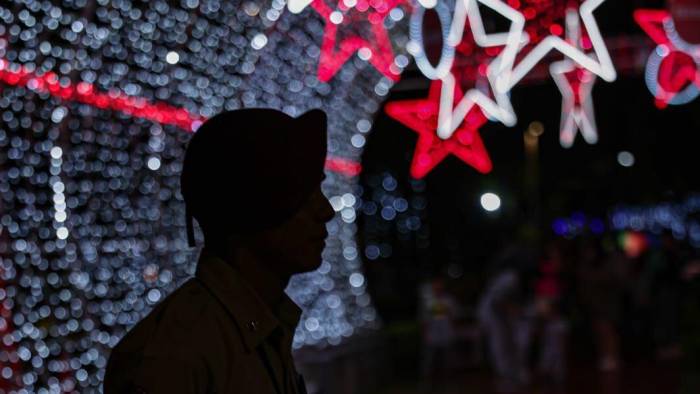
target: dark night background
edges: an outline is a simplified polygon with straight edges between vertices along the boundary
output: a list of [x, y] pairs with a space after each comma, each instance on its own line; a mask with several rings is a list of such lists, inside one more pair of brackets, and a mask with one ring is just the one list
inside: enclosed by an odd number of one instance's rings
[[[618, 204], [638, 205], [678, 200], [699, 188], [697, 149], [700, 145], [700, 101], [658, 109], [642, 78], [647, 54], [636, 54], [633, 66], [621, 70], [613, 52], [619, 75], [613, 84], [597, 79], [592, 95], [600, 139], [596, 145], [586, 145], [579, 133], [573, 148], [562, 148], [559, 143], [559, 121], [561, 113], [561, 95], [548, 73], [544, 78], [515, 86], [511, 98], [519, 123], [512, 129], [492, 121], [481, 127], [481, 136], [494, 164], [493, 172], [484, 176], [451, 155], [421, 181], [411, 180], [409, 170], [418, 135], [380, 111], [364, 152], [362, 182], [365, 200], [380, 199], [387, 194], [410, 201], [416, 197], [426, 202], [426, 208], [417, 212], [410, 207], [406, 215], [421, 215], [423, 227], [415, 231], [402, 231], [395, 223], [382, 220], [379, 213], [361, 216], [359, 237], [364, 246], [383, 245], [383, 253], [376, 259], [366, 259], [369, 282], [380, 313], [387, 322], [414, 316], [417, 299], [404, 296], [415, 293], [419, 282], [434, 274], [447, 272], [452, 264], [452, 279], [472, 283], [474, 291], [486, 266], [506, 240], [516, 239], [523, 231], [523, 223], [528, 220], [536, 226], [541, 240], [554, 236], [551, 225], [553, 219], [577, 212], [604, 220], [612, 207]], [[596, 12], [603, 36], [646, 45], [646, 53], [656, 46], [632, 19], [633, 10], [641, 8], [664, 8], [663, 1], [611, 1], [603, 4]], [[539, 139], [539, 164], [535, 172], [539, 177], [538, 196], [529, 196], [527, 185], [528, 174], [523, 135], [532, 122], [542, 122], [545, 132]], [[401, 82], [394, 87], [386, 102], [427, 97], [429, 82], [414, 66], [405, 71]], [[479, 196], [488, 191], [498, 193], [504, 204], [497, 214], [488, 214], [479, 207]], [[635, 156], [635, 166], [625, 168], [617, 163], [617, 154], [627, 150]], [[388, 176], [396, 180], [396, 190], [387, 192], [381, 182]], [[426, 30], [426, 35], [439, 53], [440, 40]], [[436, 25], [434, 15], [427, 15], [425, 28]], [[534, 213], [533, 204], [538, 206], [539, 214]]]

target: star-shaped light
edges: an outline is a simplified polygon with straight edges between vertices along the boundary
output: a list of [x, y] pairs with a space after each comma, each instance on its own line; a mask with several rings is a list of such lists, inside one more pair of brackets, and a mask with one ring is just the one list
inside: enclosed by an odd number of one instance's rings
[[[579, 7], [577, 11], [566, 13], [566, 18], [581, 18], [593, 51], [591, 55], [559, 36], [564, 31], [560, 25], [551, 25], [548, 33], [541, 37], [530, 37], [526, 31], [527, 27], [521, 30], [517, 36], [517, 42], [530, 41], [525, 50], [517, 54], [524, 56], [511, 64], [503, 63], [503, 72], [498, 75], [497, 87], [502, 93], [510, 90], [548, 54], [553, 50], [558, 51], [587, 70], [610, 82], [616, 79], [616, 72], [610, 56], [595, 19], [593, 12], [606, 0], [585, 0]], [[541, 24], [537, 14], [525, 19], [532, 23]], [[506, 58], [511, 59], [510, 55]]]
[[[453, 13], [444, 3], [426, 4], [433, 7], [439, 18], [443, 35], [443, 46], [441, 58], [437, 66], [432, 66], [425, 53], [422, 33], [424, 9], [417, 8], [411, 18], [411, 41], [408, 47], [409, 51], [414, 57], [419, 68], [428, 78], [442, 81], [437, 134], [444, 139], [450, 138], [475, 106], [487, 113], [490, 117], [510, 126], [515, 125], [516, 119], [507, 94], [493, 89], [497, 74], [502, 72], [504, 57], [498, 55], [504, 45], [508, 50], [502, 52], [514, 55], [509, 48], [514, 44], [516, 50], [520, 43], [515, 36], [522, 30], [524, 19], [518, 12], [498, 0], [458, 0]], [[455, 87], [458, 83], [455, 73], [459, 74], [459, 70], [455, 70], [455, 53], [458, 47], [467, 46], [472, 50], [482, 50], [477, 57], [487, 59], [481, 70], [488, 82], [488, 87], [493, 93], [493, 98], [479, 88], [471, 88], [457, 101], [454, 96]], [[508, 32], [486, 33], [482, 21], [479, 4], [483, 4], [509, 20], [511, 24]], [[464, 33], [468, 26], [469, 34]], [[473, 59], [472, 53], [467, 55]]]
[[[470, 30], [476, 45], [487, 48], [503, 46], [503, 55], [494, 73], [499, 74], [512, 65], [519, 49], [527, 42], [527, 38], [522, 35], [526, 19], [520, 12], [500, 0], [457, 0], [448, 40], [449, 45], [458, 46], [462, 41], [468, 19]], [[510, 21], [510, 26], [507, 32], [486, 33], [484, 26], [479, 4], [486, 6]]]
[[[590, 144], [595, 144], [598, 140], [598, 136], [591, 93], [596, 79], [594, 74], [568, 59], [551, 63], [550, 72], [563, 97], [562, 108], [562, 115], [560, 123], [560, 142], [563, 147], [568, 148], [573, 146], [577, 130], [580, 130], [585, 141]], [[581, 30], [577, 18], [567, 18], [567, 40], [578, 48], [581, 48]]]
[[[394, 63], [395, 58], [391, 42], [387, 31], [384, 25], [384, 20], [390, 11], [399, 5], [404, 0], [340, 0], [336, 9], [331, 8], [324, 0], [312, 0], [311, 7], [325, 19], [325, 27], [319, 60], [318, 73], [319, 80], [326, 82], [330, 80], [348, 60], [354, 54], [359, 51], [360, 57], [366, 60], [385, 76], [395, 81], [399, 79], [399, 70]], [[366, 29], [362, 24], [368, 25], [370, 29]]]
[[560, 124], [560, 142], [563, 147], [568, 148], [573, 146], [577, 130], [580, 130], [585, 141], [590, 144], [595, 144], [598, 140], [597, 130], [591, 93], [596, 77], [593, 73], [579, 66], [569, 59], [551, 63], [550, 72], [561, 92], [563, 98], [562, 109], [562, 116]]
[[646, 68], [646, 82], [649, 89], [655, 97], [657, 107], [664, 108], [668, 105], [682, 105], [694, 100], [700, 93], [700, 45], [695, 45], [685, 42], [677, 32], [670, 12], [663, 10], [648, 10], [644, 9], [635, 11], [634, 18], [641, 27], [658, 46], [651, 53]]
[[[417, 179], [424, 177], [450, 154], [454, 155], [481, 173], [489, 173], [492, 169], [492, 163], [486, 150], [478, 130], [487, 121], [485, 116], [479, 108], [473, 106], [449, 139], [442, 139], [437, 134], [439, 104], [442, 87], [442, 81], [432, 81], [428, 99], [408, 100], [388, 103], [385, 108], [386, 113], [391, 117], [417, 132], [419, 136], [411, 167], [411, 176]], [[459, 87], [455, 86], [455, 97], [461, 98]]]
[[[515, 125], [516, 117], [507, 94], [495, 89], [495, 84], [497, 77], [502, 71], [504, 62], [509, 62], [512, 44], [516, 48], [522, 44], [515, 39], [516, 34], [521, 31], [524, 21], [517, 12], [497, 0], [459, 0], [455, 8], [449, 35], [447, 39], [448, 44], [457, 48], [466, 48], [471, 52], [467, 56], [479, 58], [488, 58], [492, 56], [492, 60], [482, 64], [481, 72], [487, 81], [487, 92], [475, 87], [469, 89], [460, 100], [455, 100], [454, 93], [454, 85], [460, 83], [454, 76], [459, 74], [459, 65], [453, 64], [452, 70], [442, 78], [441, 101], [438, 128], [438, 135], [442, 138], [450, 138], [467, 114], [476, 106], [482, 110], [491, 117], [509, 126]], [[479, 7], [479, 3], [491, 8], [511, 22], [508, 33], [485, 33]], [[488, 93], [488, 89], [492, 92], [493, 98]], [[464, 34], [467, 29], [469, 34]]]
[[[440, 99], [440, 106], [438, 128], [438, 135], [445, 139], [450, 138], [459, 127], [465, 117], [475, 108], [482, 110], [490, 116], [508, 126], [512, 126], [517, 122], [508, 95], [500, 92], [495, 87], [496, 75], [491, 66], [486, 68], [486, 76], [487, 84], [494, 96], [493, 98], [483, 91], [475, 87], [468, 90], [466, 94], [460, 96], [461, 98], [455, 96], [455, 87], [459, 84], [452, 72], [443, 78]], [[498, 64], [499, 58], [495, 58], [491, 65]]]
[[[473, 38], [477, 45], [481, 47], [491, 47], [506, 46], [508, 55], [514, 58], [520, 43], [519, 39], [524, 23], [524, 17], [514, 9], [499, 0], [457, 0], [453, 12], [445, 3], [438, 3], [431, 0], [418, 0], [425, 8], [417, 7], [413, 12], [410, 23], [410, 32], [411, 40], [407, 48], [416, 60], [417, 65], [424, 75], [433, 80], [445, 77], [449, 72], [454, 61], [455, 49], [461, 43], [467, 21], [469, 21]], [[430, 63], [424, 50], [423, 33], [423, 21], [426, 8], [433, 8], [437, 14], [441, 25], [443, 48], [440, 61], [435, 67]], [[482, 4], [511, 21], [511, 25], [508, 32], [486, 33], [478, 4]], [[504, 64], [509, 64], [513, 60], [506, 57]]]

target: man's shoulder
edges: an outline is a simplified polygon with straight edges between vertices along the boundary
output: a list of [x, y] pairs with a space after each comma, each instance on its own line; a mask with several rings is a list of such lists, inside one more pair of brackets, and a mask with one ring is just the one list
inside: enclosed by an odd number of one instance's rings
[[202, 284], [199, 280], [191, 278], [169, 295], [127, 333], [112, 351], [116, 353], [156, 353], [166, 350], [178, 349], [189, 352], [192, 344], [201, 344], [204, 336], [211, 341], [216, 339], [217, 335], [212, 331], [221, 315], [220, 308], [216, 300]]
[[236, 336], [237, 329], [223, 307], [204, 284], [195, 277], [187, 281], [169, 295], [127, 333], [111, 352], [106, 369], [104, 386], [106, 393], [133, 393], [127, 385], [136, 382], [154, 382], [182, 370], [196, 375], [210, 368], [222, 375], [224, 366], [231, 364], [241, 351], [237, 341], [230, 339]]

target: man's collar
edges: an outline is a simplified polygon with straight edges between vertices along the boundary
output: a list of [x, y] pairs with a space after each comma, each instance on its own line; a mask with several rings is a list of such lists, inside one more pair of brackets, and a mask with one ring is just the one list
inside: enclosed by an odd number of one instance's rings
[[283, 295], [281, 304], [277, 306], [275, 313], [270, 309], [237, 271], [228, 262], [204, 248], [201, 252], [198, 263], [195, 276], [210, 290], [231, 316], [242, 334], [244, 343], [248, 351], [253, 350], [279, 326], [283, 324], [293, 331], [299, 321], [301, 314], [301, 310], [287, 295]]

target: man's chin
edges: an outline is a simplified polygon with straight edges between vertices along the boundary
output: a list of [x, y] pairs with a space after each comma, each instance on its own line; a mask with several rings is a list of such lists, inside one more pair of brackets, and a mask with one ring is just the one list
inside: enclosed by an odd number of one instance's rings
[[294, 274], [298, 274], [305, 273], [317, 270], [321, 265], [323, 260], [319, 257], [313, 258], [304, 259], [304, 261], [301, 261], [296, 264]]

